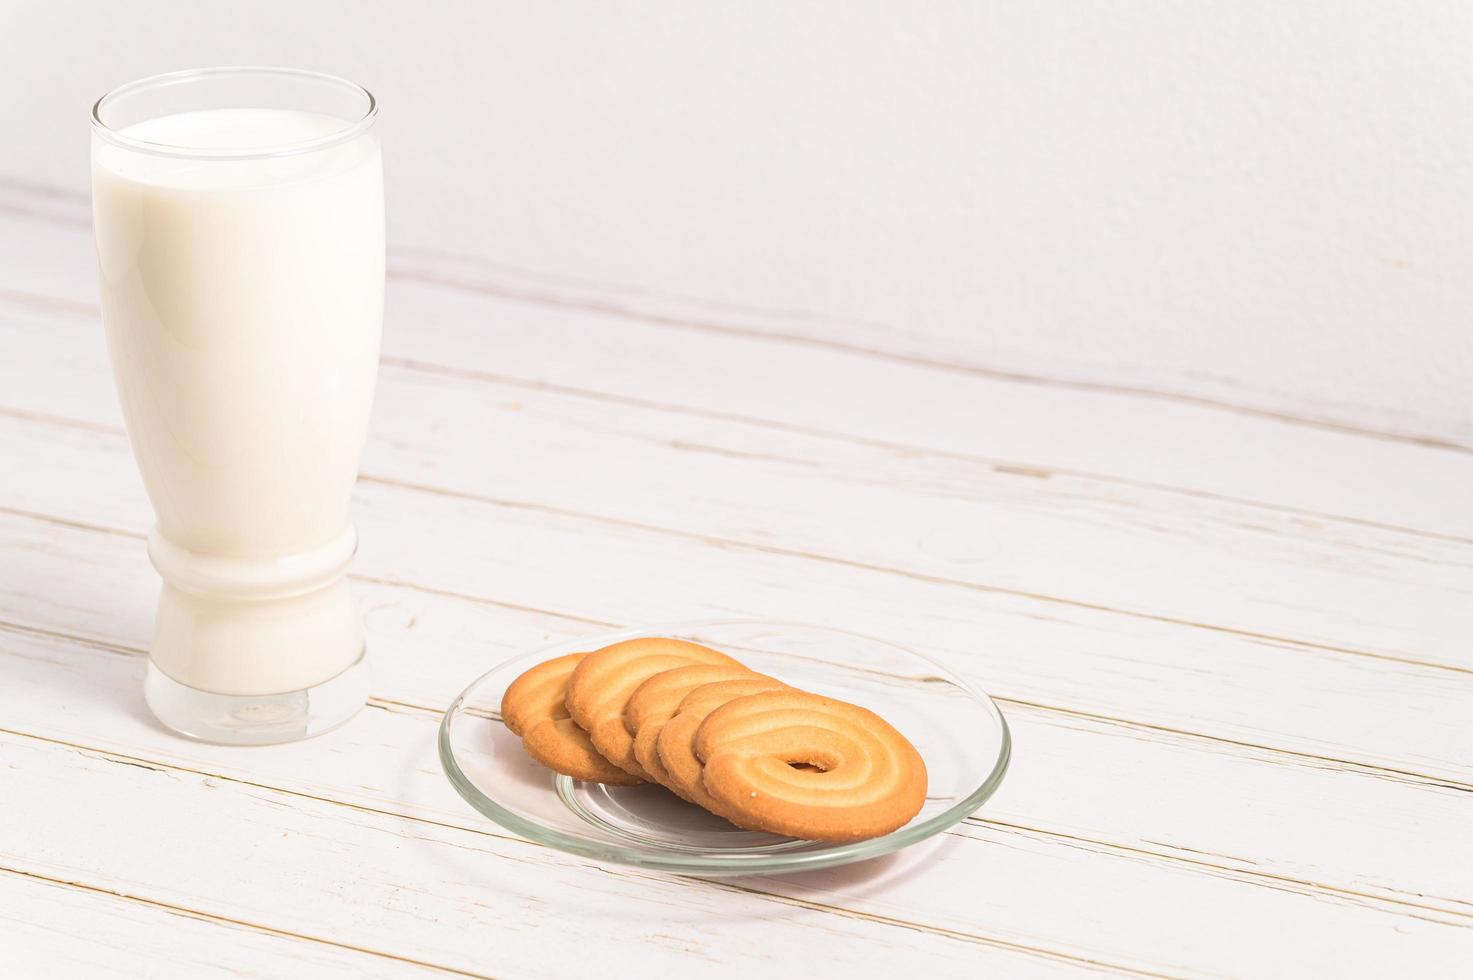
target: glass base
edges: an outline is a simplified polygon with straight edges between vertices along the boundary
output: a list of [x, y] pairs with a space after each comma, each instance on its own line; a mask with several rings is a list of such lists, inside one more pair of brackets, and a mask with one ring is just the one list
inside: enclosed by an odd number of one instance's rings
[[361, 656], [352, 666], [321, 684], [301, 690], [268, 695], [237, 696], [212, 693], [189, 687], [167, 676], [149, 660], [144, 687], [145, 699], [154, 716], [168, 728], [191, 738], [219, 744], [256, 745], [292, 742], [325, 733], [350, 720], [365, 703], [369, 693], [370, 673], [366, 656]]

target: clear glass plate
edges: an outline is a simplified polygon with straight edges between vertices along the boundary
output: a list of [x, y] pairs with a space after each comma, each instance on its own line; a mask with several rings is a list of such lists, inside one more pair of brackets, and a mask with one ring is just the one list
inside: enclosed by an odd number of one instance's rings
[[[1010, 735], [1005, 720], [993, 702], [932, 660], [888, 642], [837, 630], [797, 624], [750, 621], [708, 621], [622, 631], [563, 642], [508, 660], [476, 680], [449, 706], [439, 731], [439, 755], [451, 784], [476, 810], [517, 834], [564, 851], [609, 862], [700, 875], [746, 875], [832, 867], [889, 853], [939, 833], [978, 809], [1000, 785], [1010, 757]], [[506, 687], [527, 668], [546, 659], [640, 636], [668, 636], [693, 640], [734, 656], [751, 668], [799, 688], [868, 707], [884, 717], [915, 744], [928, 766], [929, 791], [923, 810], [904, 828], [880, 838], [847, 843], [805, 841], [741, 830], [656, 786], [612, 787], [578, 781], [543, 768], [524, 753], [519, 740], [500, 721], [499, 707]]]

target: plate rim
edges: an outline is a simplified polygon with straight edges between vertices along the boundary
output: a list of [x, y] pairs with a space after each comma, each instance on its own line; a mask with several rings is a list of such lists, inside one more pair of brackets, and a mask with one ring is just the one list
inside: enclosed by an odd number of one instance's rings
[[937, 815], [882, 836], [821, 849], [783, 854], [715, 853], [694, 857], [672, 853], [668, 855], [619, 844], [589, 841], [525, 818], [497, 803], [476, 787], [455, 760], [450, 727], [470, 692], [513, 661], [532, 658], [579, 641], [578, 637], [553, 642], [502, 660], [469, 683], [443, 713], [436, 737], [441, 769], [458, 794], [479, 814], [528, 840], [574, 855], [622, 865], [693, 875], [760, 875], [822, 869], [882, 856], [927, 839], [964, 820], [994, 795], [1010, 767], [1013, 741], [1007, 719], [991, 696], [980, 690], [934, 659], [895, 642], [848, 630], [797, 621], [741, 617], [668, 622], [592, 634], [588, 639], [601, 641], [600, 646], [644, 636], [680, 636], [680, 632], [731, 626], [754, 626], [808, 630], [841, 635], [896, 649], [925, 663], [977, 700], [999, 727], [1000, 747], [990, 773], [972, 793]]

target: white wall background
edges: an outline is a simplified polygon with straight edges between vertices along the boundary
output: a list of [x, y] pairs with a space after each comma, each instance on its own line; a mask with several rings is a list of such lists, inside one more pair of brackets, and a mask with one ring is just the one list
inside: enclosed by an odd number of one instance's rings
[[375, 90], [384, 105], [394, 243], [468, 253], [515, 266], [714, 299], [852, 318], [963, 343], [996, 358], [1060, 358], [1176, 380], [1224, 379], [1269, 399], [1283, 397], [1427, 431], [1473, 431], [1473, 5], [1429, 0], [1308, 0], [948, 2], [417, 2], [0, 0], [0, 177], [86, 190], [86, 108], [103, 90], [141, 75], [214, 63], [281, 63], [345, 74]]

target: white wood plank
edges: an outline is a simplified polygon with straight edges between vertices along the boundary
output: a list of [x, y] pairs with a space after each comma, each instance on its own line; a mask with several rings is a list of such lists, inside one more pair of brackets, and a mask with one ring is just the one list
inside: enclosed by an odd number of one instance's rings
[[[636, 970], [679, 970], [683, 975], [720, 976], [736, 956], [754, 974], [798, 977], [818, 968], [853, 971], [886, 964], [963, 978], [980, 969], [1030, 976], [1054, 974], [1062, 967], [1055, 956], [1010, 948], [1007, 941], [940, 933], [768, 897], [688, 879], [597, 868], [530, 843], [395, 817], [189, 772], [0, 733], [0, 764], [10, 766], [9, 785], [28, 805], [0, 809], [0, 866], [124, 892], [141, 898], [366, 949], [381, 949], [465, 972], [495, 976], [567, 976], [595, 961], [616, 976]], [[433, 756], [429, 740], [418, 746], [394, 746], [392, 764]], [[98, 833], [94, 799], [111, 800], [107, 833]], [[1439, 926], [1428, 934], [1460, 941], [1455, 927]], [[329, 735], [315, 745], [330, 754], [337, 739]]]
[[[671, 322], [706, 330], [790, 340], [1019, 381], [1050, 384], [1208, 406], [1235, 413], [1285, 419], [1321, 427], [1367, 433], [1405, 441], [1473, 447], [1473, 419], [1439, 419], [1339, 401], [1320, 401], [1289, 393], [1271, 392], [1208, 374], [1186, 376], [1132, 364], [1066, 361], [988, 350], [955, 338], [943, 338], [880, 324], [670, 296], [638, 288], [593, 283], [508, 267], [429, 249], [397, 250], [392, 258], [392, 273], [400, 277], [442, 281], [527, 301], [657, 322]], [[12, 214], [85, 228], [89, 221], [89, 203], [83, 195], [0, 179], [0, 208]]]
[[[886, 895], [903, 906], [942, 916], [954, 931], [947, 935], [774, 901], [728, 887], [624, 871], [592, 873], [556, 852], [509, 840], [337, 805], [177, 769], [148, 770], [134, 762], [0, 734], [0, 757], [14, 766], [12, 784], [31, 805], [0, 811], [0, 841], [27, 841], [24, 855], [0, 849], [0, 864], [45, 875], [85, 877], [162, 901], [268, 925], [284, 919], [296, 930], [357, 946], [382, 945], [475, 972], [565, 972], [593, 957], [613, 971], [671, 968], [714, 974], [739, 951], [752, 973], [788, 975], [901, 968], [959, 976], [1038, 965], [986, 943], [1008, 943], [1150, 972], [1377, 975], [1395, 969], [1425, 972], [1452, 969], [1473, 953], [1473, 922], [1432, 912], [1411, 916], [1356, 898], [1333, 898], [1288, 886], [1248, 887], [1228, 873], [1206, 875], [1178, 864], [1060, 844], [1033, 834], [988, 827], [967, 828], [985, 847], [943, 840], [870, 868], [818, 872], [785, 882], [803, 903], [832, 892]], [[117, 802], [108, 837], [86, 831], [95, 824], [82, 801], [100, 795]], [[158, 835], [159, 822], [188, 813], [194, 833]], [[932, 877], [943, 866], [963, 886], [939, 889]], [[985, 937], [964, 939], [971, 922], [986, 922]], [[576, 923], [580, 942], [568, 942], [569, 923]]]
[[[518, 379], [676, 405], [891, 444], [961, 454], [994, 462], [1084, 474], [1094, 474], [1471, 537], [1473, 522], [1466, 508], [1427, 487], [1473, 487], [1473, 454], [1217, 412], [1210, 408], [978, 377], [790, 344], [710, 334], [610, 317], [605, 323], [563, 310], [403, 282], [391, 291], [384, 350], [389, 357], [469, 368]], [[429, 322], [437, 329], [414, 330]]]
[[[707, 412], [740, 415], [776, 424], [1065, 472], [1092, 474], [1271, 503], [1284, 507], [1473, 537], [1473, 512], [1462, 503], [1473, 482], [1473, 452], [1308, 425], [1188, 401], [952, 370], [747, 330], [726, 330], [651, 311], [620, 312], [627, 295], [600, 303], [596, 292], [545, 281], [535, 290], [508, 282], [506, 275], [422, 256], [398, 260], [389, 292], [385, 342], [387, 356]], [[94, 301], [95, 276], [84, 200], [60, 201], [8, 186], [0, 190], [0, 249], [0, 290], [54, 299], [64, 308]]]
[[[989, 691], [1011, 698], [1463, 782], [1473, 782], [1473, 731], [1461, 720], [1473, 712], [1473, 689], [1465, 673], [1356, 656], [1008, 595], [981, 595], [968, 588], [575, 517], [369, 483], [360, 484], [355, 502], [363, 545], [354, 568], [364, 576], [611, 623], [639, 623], [717, 616], [818, 620], [903, 642], [944, 661]], [[21, 521], [0, 525], [13, 530], [14, 549], [43, 553], [62, 549], [69, 556], [16, 575], [10, 607], [27, 623], [141, 646], [147, 642], [153, 598], [141, 546], [131, 541], [84, 540]], [[14, 506], [141, 533], [150, 520], [122, 435], [33, 424], [0, 416], [0, 439], [28, 477], [2, 498]], [[402, 669], [409, 699], [439, 703], [447, 694], [445, 682], [429, 682], [417, 655], [387, 657], [386, 670]], [[435, 661], [464, 685], [484, 661], [452, 662], [449, 651], [436, 651]]]
[[[1338, 401], [1315, 401], [1304, 396], [1265, 391], [1208, 374], [1192, 376], [1152, 370], [1134, 364], [1063, 361], [988, 350], [960, 341], [868, 322], [701, 301], [655, 293], [640, 288], [591, 283], [543, 273], [537, 273], [427, 249], [397, 249], [391, 260], [391, 274], [480, 290], [520, 300], [656, 322], [671, 322], [711, 331], [807, 342], [811, 344], [1025, 382], [1050, 384], [1208, 406], [1230, 412], [1290, 420], [1298, 423], [1427, 444], [1473, 448], [1473, 419], [1438, 419]], [[86, 196], [0, 178], [0, 212], [86, 228], [90, 219]]]
[[[1333, 520], [1310, 520], [1278, 510], [1072, 476], [1004, 469], [958, 457], [907, 453], [757, 426], [389, 367], [383, 368], [364, 475], [595, 515], [772, 549], [886, 568], [994, 591], [1002, 590], [1380, 655], [1473, 668], [1473, 544]], [[2, 321], [28, 356], [0, 366], [1, 407], [120, 426], [105, 355], [94, 332], [73, 320], [16, 317]], [[618, 472], [618, 479], [589, 479], [593, 472]]]
[[0, 870], [0, 948], [7, 977], [168, 978], [277, 978], [291, 976], [369, 978], [444, 977], [446, 973], [395, 959], [275, 933], [110, 894]]
[[[1467, 862], [1434, 859], [1466, 815], [1466, 790], [1379, 770], [1346, 771], [1341, 759], [1467, 780], [1467, 675], [1150, 620], [1175, 615], [1376, 654], [1466, 663], [1458, 601], [1467, 593], [1467, 515], [1455, 504], [1472, 484], [1465, 454], [1120, 392], [1018, 381], [847, 350], [751, 325], [687, 324], [659, 302], [628, 318], [586, 291], [543, 289], [533, 303], [498, 296], [526, 285], [438, 261], [397, 264], [390, 360], [427, 358], [438, 394], [423, 415], [423, 378], [391, 370], [396, 428], [381, 422], [369, 462], [397, 480], [474, 493], [495, 481], [515, 492], [498, 501], [463, 500], [384, 484], [362, 488], [367, 575], [407, 585], [367, 585], [374, 642], [402, 699], [436, 705], [486, 662], [487, 636], [514, 617], [518, 636], [590, 625], [486, 604], [488, 599], [556, 610], [582, 620], [625, 621], [744, 610], [813, 619], [812, 611], [934, 651], [986, 685], [1028, 699], [1149, 722], [1127, 726], [1038, 709], [1032, 742], [1050, 776], [1071, 773], [1074, 798], [1041, 780], [1015, 807], [968, 827], [921, 876], [909, 856], [860, 889], [854, 876], [789, 883], [788, 897], [849, 905], [849, 916], [923, 917], [925, 927], [1046, 949], [1168, 973], [1444, 966], [1467, 954]], [[100, 334], [41, 358], [57, 370], [0, 374], [0, 403], [102, 421], [99, 432], [16, 419], [20, 481], [0, 481], [0, 503], [136, 532], [148, 518], [110, 416], [111, 385], [100, 370]], [[102, 640], [146, 636], [150, 589], [137, 552], [97, 576], [91, 543], [83, 556], [23, 531], [14, 575], [0, 575], [0, 595], [20, 620]], [[25, 207], [62, 217], [17, 245], [0, 220], [0, 288], [44, 324], [88, 322], [91, 255], [80, 275], [76, 202], [25, 194]], [[388, 790], [372, 781], [384, 761], [360, 740], [338, 751], [332, 775], [254, 762], [266, 784], [221, 783], [251, 808], [278, 782], [301, 784], [271, 805], [296, 811], [309, 790], [352, 796], [347, 777], [392, 814], [450, 806], [432, 770]], [[98, 679], [71, 641], [10, 635], [34, 685]], [[1340, 805], [1428, 835], [1372, 834], [1391, 849], [1383, 861], [1355, 861], [1357, 836], [1317, 833]], [[121, 730], [113, 698], [33, 702], [88, 738]], [[1089, 556], [1128, 552], [1143, 567], [1108, 580], [1108, 562], [1067, 568], [1041, 548], [1071, 532]], [[395, 863], [372, 910], [409, 891], [468, 896], [462, 875], [447, 886]], [[848, 541], [823, 526], [891, 513], [907, 502], [927, 519]], [[401, 752], [427, 717], [380, 710], [369, 740]], [[1260, 497], [1281, 509], [1332, 510], [1356, 519], [1315, 526], [1208, 496]], [[1186, 566], [1205, 570], [1200, 593], [1167, 589], [1168, 606], [1126, 602]], [[1184, 916], [1199, 907], [1238, 921], [1264, 948], [1249, 951]], [[1041, 446], [1048, 473], [995, 473], [988, 461], [1007, 448]], [[1328, 757], [1320, 762], [1158, 732], [1162, 724]], [[984, 880], [1000, 888], [960, 918], [935, 868], [970, 890]], [[639, 467], [613, 494], [582, 477], [608, 455]], [[47, 826], [25, 835], [42, 855], [98, 863]], [[1147, 773], [1146, 801], [1179, 789], [1164, 805], [1118, 806], [1122, 783]], [[464, 367], [510, 374], [505, 385], [443, 381]], [[362, 934], [313, 905], [290, 918], [330, 923], [332, 937]], [[149, 869], [149, 888], [198, 887], [175, 868]], [[977, 590], [979, 584], [1026, 592], [1042, 581], [1073, 603]], [[429, 900], [388, 910], [396, 927], [441, 907]], [[1019, 413], [1016, 427], [976, 426], [978, 409]], [[134, 855], [106, 855], [109, 881], [127, 880]], [[982, 541], [943, 532], [974, 524], [1007, 529]], [[1068, 769], [1063, 757], [1103, 760], [1094, 780]], [[918, 954], [955, 968], [933, 931]], [[28, 749], [96, 762], [88, 752], [22, 741]], [[1419, 498], [1385, 476], [1398, 466], [1421, 482]], [[246, 901], [267, 909], [266, 863]], [[349, 872], [319, 852], [332, 871], [313, 880], [347, 885]], [[1338, 487], [1353, 461], [1372, 472], [1355, 487]], [[743, 497], [726, 489], [757, 473], [762, 492]], [[424, 540], [456, 541], [461, 552], [426, 555]], [[1232, 786], [1249, 804], [1237, 813], [1216, 801]], [[1354, 522], [1401, 523], [1436, 534], [1411, 535]], [[890, 941], [866, 932], [853, 943], [891, 954]], [[1286, 961], [1266, 954], [1293, 934], [1299, 944]], [[32, 522], [74, 543], [91, 532]], [[657, 946], [631, 954], [657, 964], [675, 954]], [[1084, 608], [1094, 602], [1126, 605], [1134, 617]], [[744, 937], [724, 933], [708, 950], [739, 948]], [[577, 893], [587, 872], [567, 871], [561, 887]], [[410, 279], [462, 278], [453, 291]], [[78, 587], [130, 582], [102, 597]], [[435, 839], [433, 850], [465, 849], [464, 842]], [[1239, 438], [1252, 450], [1212, 454]], [[457, 928], [483, 933], [474, 911]], [[1180, 482], [1189, 494], [1139, 485]], [[133, 750], [168, 755], [143, 737]], [[1293, 792], [1315, 787], [1315, 808]], [[1142, 920], [1171, 933], [1146, 936]]]
[[[1045, 478], [952, 458], [910, 455], [749, 426], [389, 369], [383, 373], [373, 438], [363, 472], [514, 502], [523, 502], [962, 583], [1376, 653], [1473, 667], [1473, 545], [1336, 522], [1313, 524], [1283, 512], [1059, 475]], [[618, 474], [616, 479], [589, 479], [590, 473]]]
[[[1467, 880], [1469, 869], [1446, 856], [1445, 840], [1467, 816], [1467, 792], [1423, 786], [1433, 797], [1386, 800], [1378, 792], [1404, 785], [1378, 773], [1369, 796], [1330, 790], [1314, 781], [1315, 768], [1243, 773], [1236, 780], [1196, 758], [1199, 746], [1178, 747], [1175, 767], [1164, 765], [1160, 758], [1134, 758], [1127, 752], [1112, 769], [1102, 761], [1110, 756], [1096, 743], [1040, 749], [1019, 729], [1019, 758], [1031, 758], [1039, 793], [1012, 821], [1159, 851], [1163, 842], [1180, 855], [1204, 850], [1228, 857], [1221, 865], [1321, 881], [1349, 890], [1377, 892], [1399, 900], [1440, 902], [1451, 910], [1465, 903], [1455, 882]], [[467, 678], [503, 656], [589, 626], [533, 615], [525, 631], [512, 629], [526, 615], [409, 590], [362, 585], [383, 693], [391, 697], [440, 683], [438, 706]], [[110, 560], [106, 550], [90, 546], [49, 574], [37, 558], [54, 551], [69, 535], [54, 527], [29, 543], [8, 539], [7, 553], [28, 556], [23, 579], [37, 599], [55, 596], [72, 617], [83, 607], [63, 579], [78, 580], [77, 567], [83, 555], [91, 556], [85, 593], [119, 599], [98, 616], [98, 621], [130, 622], [140, 644], [146, 636], [150, 591], [140, 549], [127, 537]], [[1378, 823], [1367, 831], [1381, 840], [1386, 864], [1373, 869], [1355, 855], [1366, 838], [1356, 830], [1341, 838], [1322, 834], [1344, 812], [1374, 814]], [[1152, 787], [1173, 786], [1175, 805], [1165, 806], [1156, 791], [1143, 793], [1120, 819], [1101, 827], [1097, 817], [1120, 810], [1121, 787], [1149, 771]], [[371, 787], [383, 760], [370, 755], [362, 772], [345, 767], [343, 777]], [[1221, 808], [1222, 797], [1255, 801], [1249, 812], [1264, 814], [1261, 822]], [[1286, 826], [1287, 814], [1303, 813], [1302, 793], [1310, 791], [1325, 809], [1314, 809]], [[136, 696], [136, 676], [111, 691], [116, 700]], [[133, 568], [117, 578], [96, 575], [115, 561]], [[1414, 831], [1412, 841], [1386, 833], [1382, 821]], [[1116, 732], [1111, 735], [1129, 745], [1154, 732]], [[423, 776], [445, 793], [431, 759]], [[85, 721], [73, 722], [82, 733], [102, 726]], [[403, 744], [402, 739], [384, 736], [375, 745]], [[1315, 841], [1321, 850], [1299, 853], [1306, 841]], [[1433, 816], [1442, 805], [1447, 807], [1441, 825]], [[1326, 763], [1323, 772], [1335, 773], [1345, 767]], [[1038, 803], [1058, 797], [1055, 808]], [[298, 778], [309, 787], [311, 775]]]
[[752, 335], [871, 355], [1001, 379], [1212, 407], [1218, 410], [1433, 445], [1473, 446], [1473, 418], [1437, 419], [1338, 401], [1321, 401], [1286, 393], [1272, 393], [1203, 372], [1190, 377], [1127, 363], [1091, 363], [1000, 352], [969, 344], [959, 338], [943, 338], [873, 323], [700, 301], [634, 288], [580, 281], [426, 249], [398, 250], [391, 259], [393, 275], [490, 292], [499, 296], [646, 321], [676, 323], [714, 332]]
[[[1390, 775], [1007, 704], [1019, 764], [973, 823], [1048, 836], [1059, 843], [1176, 859], [1209, 874], [1234, 871], [1276, 887], [1283, 882], [1333, 897], [1340, 892], [1404, 905], [1408, 915], [1431, 909], [1473, 918], [1473, 854], [1447, 847], [1473, 819], [1473, 792]], [[0, 692], [0, 713], [8, 728], [352, 804], [476, 830], [493, 829], [455, 796], [432, 757], [389, 766], [398, 778], [385, 780], [385, 756], [428, 743], [448, 698], [419, 708], [381, 699], [336, 740], [330, 763], [314, 752], [221, 751], [174, 739], [138, 714], [116, 719], [117, 706], [137, 703], [140, 659], [54, 637], [22, 636], [0, 643], [0, 669], [10, 681]], [[438, 597], [407, 609], [401, 590], [372, 585], [366, 591], [375, 642], [392, 636], [404, 649], [434, 650], [451, 643], [476, 646], [487, 659], [592, 628], [533, 613], [482, 610], [483, 630], [495, 623], [494, 639], [462, 634], [447, 635]], [[858, 909], [898, 919], [918, 909], [876, 894], [861, 896]], [[943, 894], [966, 885], [940, 869], [929, 882]], [[838, 892], [824, 901], [848, 907], [853, 900]], [[376, 690], [390, 700], [398, 692], [380, 679]], [[1150, 791], [1140, 791], [1141, 774], [1149, 774]], [[63, 695], [84, 688], [88, 698]]]

